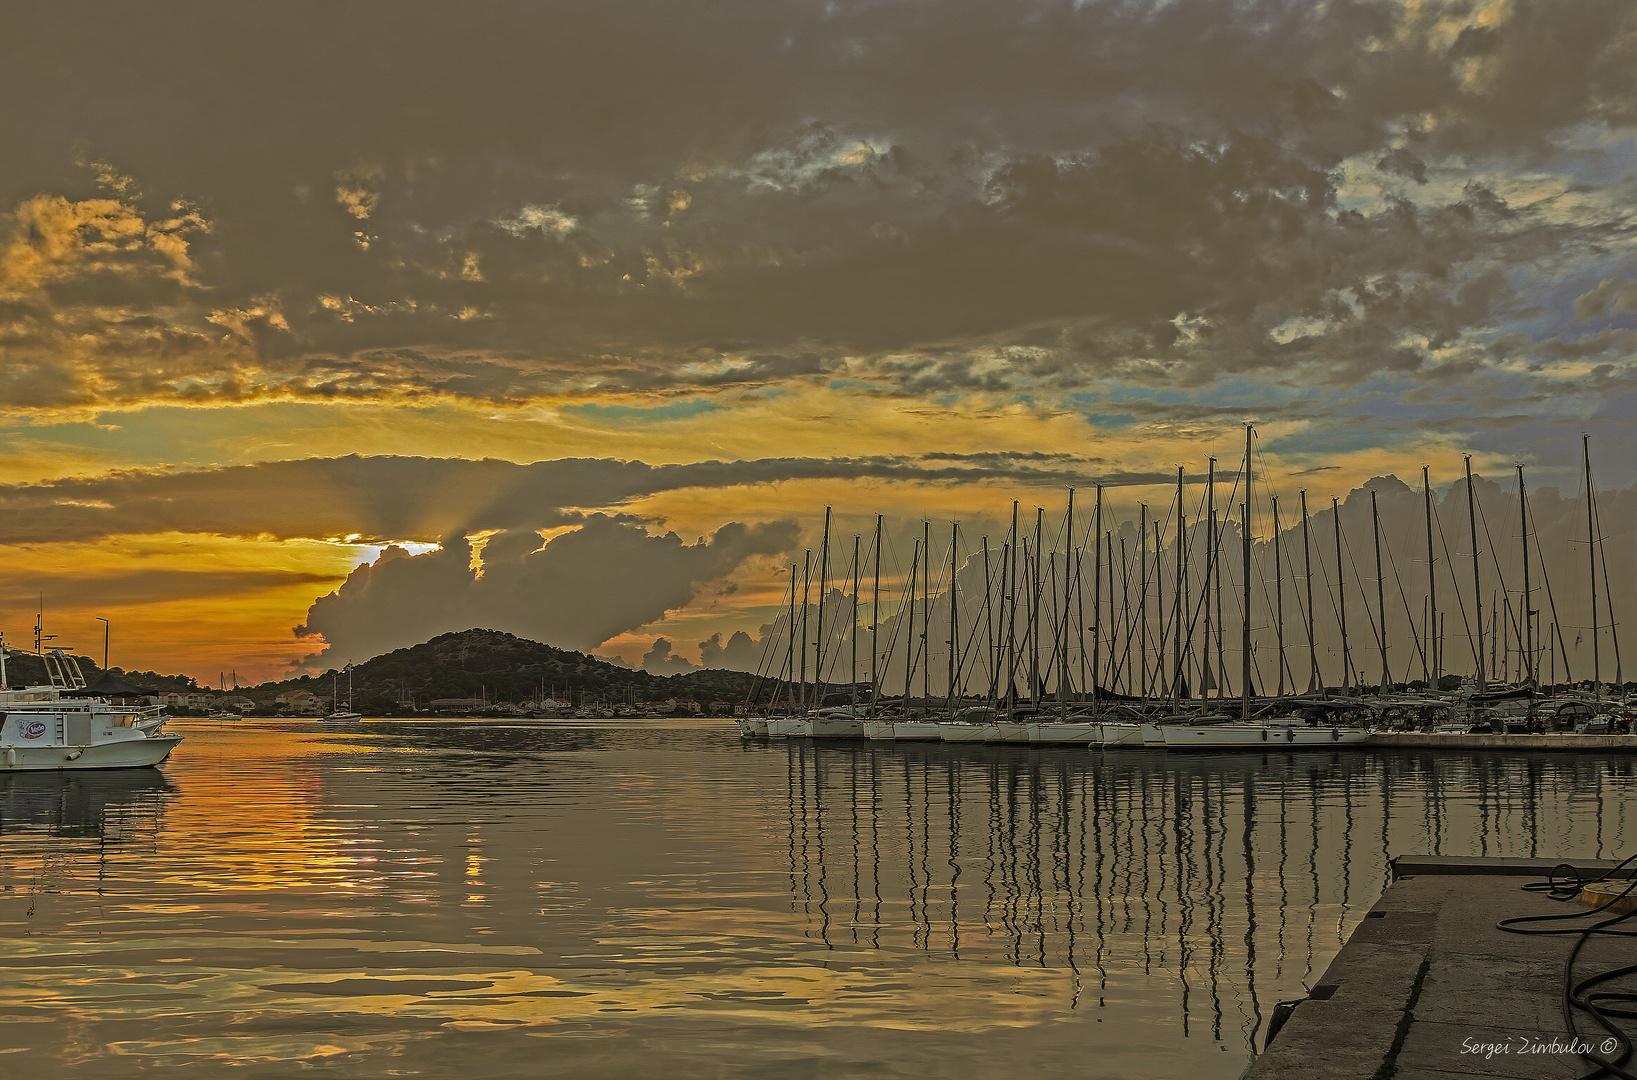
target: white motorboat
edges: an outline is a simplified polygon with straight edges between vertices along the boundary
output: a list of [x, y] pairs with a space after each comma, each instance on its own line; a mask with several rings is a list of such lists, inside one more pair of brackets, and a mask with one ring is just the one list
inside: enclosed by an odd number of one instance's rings
[[1349, 729], [1331, 725], [1319, 726], [1271, 723], [1228, 723], [1205, 725], [1169, 724], [1161, 726], [1166, 749], [1321, 749], [1366, 743], [1368, 732], [1363, 729]]
[[[0, 691], [0, 709], [5, 717], [0, 726], [0, 771], [25, 771], [148, 767], [165, 761], [183, 737], [162, 732], [167, 718], [158, 706], [130, 706], [115, 703], [114, 699], [136, 697], [144, 692], [106, 674], [98, 683], [87, 687], [74, 659], [54, 650], [45, 656], [52, 684]], [[3, 685], [3, 655], [0, 651], [0, 685]]]

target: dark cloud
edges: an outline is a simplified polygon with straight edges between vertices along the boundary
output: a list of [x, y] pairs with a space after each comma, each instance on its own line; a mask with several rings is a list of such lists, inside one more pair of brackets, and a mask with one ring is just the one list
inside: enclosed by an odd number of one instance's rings
[[731, 523], [690, 545], [671, 532], [657, 537], [635, 525], [597, 514], [542, 544], [540, 535], [528, 530], [504, 531], [487, 539], [474, 565], [473, 545], [461, 536], [448, 537], [440, 549], [420, 555], [389, 547], [375, 563], [358, 567], [338, 589], [314, 602], [298, 637], [322, 636], [328, 647], [306, 661], [321, 668], [351, 657], [366, 657], [414, 644], [456, 626], [481, 625], [576, 650], [588, 650], [619, 634], [661, 619], [666, 612], [685, 608], [704, 588], [715, 587], [750, 556], [778, 554], [794, 543], [798, 528], [791, 521], [749, 526]]
[[334, 580], [326, 574], [268, 569], [232, 571], [149, 569], [138, 572], [79, 574], [55, 574], [0, 572], [0, 608], [12, 611], [30, 611], [43, 595], [53, 604], [71, 608], [158, 603], [179, 600], [246, 598], [264, 590], [298, 586], [321, 586]]
[[[133, 10], [101, 2], [53, 4], [17, 16], [0, 54], [0, 90], [19, 106], [0, 115], [9, 166], [0, 182], [0, 402], [21, 410], [162, 399], [214, 401], [451, 396], [508, 402], [536, 395], [721, 388], [845, 376], [903, 393], [1076, 388], [1104, 380], [1207, 382], [1226, 373], [1355, 383], [1380, 371], [1420, 371], [1447, 344], [1494, 330], [1518, 312], [1517, 273], [1548, 253], [1576, 250], [1611, 221], [1561, 222], [1544, 207], [1512, 207], [1478, 177], [1583, 159], [1562, 148], [1583, 133], [1637, 122], [1637, 13], [1620, 0], [1523, 0], [1507, 5], [1181, 1], [1165, 4], [976, 1], [888, 4], [725, 3], [705, 9], [641, 0], [594, 5], [506, 2], [474, 10], [429, 1], [267, 5], [178, 1]], [[1376, 167], [1386, 188], [1363, 209], [1345, 204], [1341, 166]], [[1451, 171], [1475, 180], [1465, 193], [1448, 192]]]
[[1104, 483], [1110, 485], [1168, 483], [1168, 474], [1110, 469], [1105, 463], [1066, 458], [1060, 463], [984, 456], [969, 463], [928, 465], [909, 457], [784, 458], [653, 466], [639, 461], [564, 459], [522, 465], [504, 461], [397, 457], [318, 458], [189, 471], [137, 471], [35, 484], [0, 485], [0, 543], [83, 541], [111, 535], [180, 532], [275, 538], [355, 539], [359, 542], [424, 541], [494, 530], [525, 531], [579, 523], [585, 510], [608, 509], [654, 493], [685, 488], [767, 484], [800, 479], [877, 479], [925, 483], [999, 481], [1044, 485]]

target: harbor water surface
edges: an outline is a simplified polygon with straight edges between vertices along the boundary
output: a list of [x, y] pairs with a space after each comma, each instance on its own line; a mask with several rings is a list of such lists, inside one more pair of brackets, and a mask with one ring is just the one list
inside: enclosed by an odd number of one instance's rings
[[1275, 1002], [1303, 996], [1382, 890], [1392, 854], [1621, 858], [1635, 763], [1582, 757], [1343, 752], [1198, 754], [740, 739], [731, 725], [705, 721], [613, 725], [384, 721], [345, 725], [175, 722], [186, 740], [163, 770], [0, 775], [1, 1075], [103, 1078], [157, 1070], [204, 1076], [489, 1077], [1238, 1077], [1261, 1044]]

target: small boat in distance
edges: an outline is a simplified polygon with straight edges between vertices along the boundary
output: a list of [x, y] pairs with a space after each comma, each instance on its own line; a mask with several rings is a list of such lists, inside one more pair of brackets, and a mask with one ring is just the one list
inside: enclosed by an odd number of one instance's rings
[[[362, 714], [352, 710], [352, 665], [349, 661], [345, 669], [349, 678], [349, 683], [346, 710], [332, 711], [324, 720], [334, 722], [342, 722], [362, 719]], [[338, 687], [339, 671], [334, 678], [332, 693], [332, 701], [339, 703]]]

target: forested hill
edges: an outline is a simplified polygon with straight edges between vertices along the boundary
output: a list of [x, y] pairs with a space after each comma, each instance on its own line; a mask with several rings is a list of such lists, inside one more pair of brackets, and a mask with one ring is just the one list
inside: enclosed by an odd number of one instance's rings
[[[685, 698], [706, 702], [739, 702], [745, 697], [755, 677], [741, 672], [709, 669], [665, 677], [627, 668], [583, 653], [568, 651], [494, 630], [474, 629], [441, 635], [419, 645], [397, 650], [354, 665], [351, 674], [354, 707], [362, 711], [379, 698], [388, 704], [411, 699], [422, 709], [430, 699], [486, 697], [489, 701], [523, 702], [547, 694], [586, 701], [635, 702]], [[261, 702], [289, 690], [304, 689], [326, 697], [338, 683], [343, 697], [347, 691], [347, 675], [329, 672], [241, 689], [242, 693]]]

